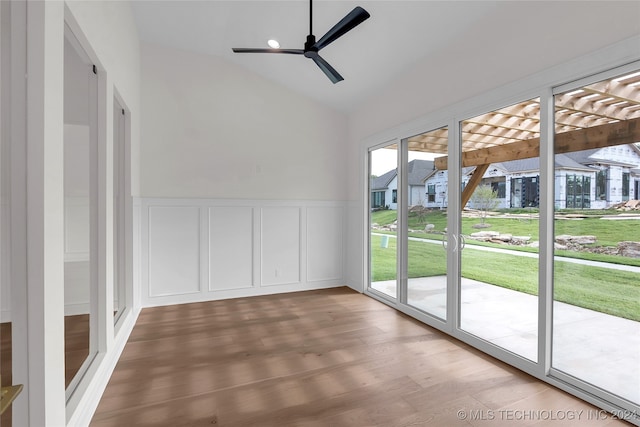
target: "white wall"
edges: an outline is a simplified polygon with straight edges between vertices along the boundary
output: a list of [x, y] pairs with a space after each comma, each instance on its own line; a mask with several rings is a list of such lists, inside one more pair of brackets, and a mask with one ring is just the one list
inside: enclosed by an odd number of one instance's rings
[[142, 50], [142, 73], [143, 128], [141, 149], [142, 299], [144, 305], [159, 305], [291, 291], [344, 285], [344, 231], [346, 227], [344, 201], [347, 197], [346, 116], [219, 58], [167, 48], [144, 44]]
[[142, 82], [143, 116], [141, 192], [143, 197], [165, 197], [306, 200], [346, 200], [347, 196], [346, 118], [336, 112], [220, 58], [143, 44], [142, 67], [144, 78]]

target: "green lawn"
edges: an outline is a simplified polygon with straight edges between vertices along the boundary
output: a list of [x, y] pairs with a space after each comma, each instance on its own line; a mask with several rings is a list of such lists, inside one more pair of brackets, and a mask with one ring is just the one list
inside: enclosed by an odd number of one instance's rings
[[[637, 273], [628, 272], [563, 262], [555, 262], [554, 287], [555, 300], [640, 322], [640, 281]], [[462, 252], [462, 276], [464, 277], [534, 295], [538, 293], [538, 259], [513, 255], [469, 249]], [[409, 240], [408, 274], [410, 278], [423, 277], [446, 274], [446, 254], [441, 245]], [[372, 259], [372, 281], [391, 280], [396, 277], [396, 238], [389, 236], [387, 249], [381, 247], [381, 236], [373, 235], [371, 243]], [[422, 236], [439, 240], [439, 236], [431, 234]], [[608, 223], [617, 221], [602, 221]]]
[[[574, 235], [593, 235], [597, 236], [597, 242], [593, 246], [616, 246], [618, 242], [632, 240], [636, 241], [640, 240], [640, 220], [629, 220], [617, 221], [600, 219], [603, 214], [616, 214], [616, 211], [580, 211], [581, 215], [588, 212], [594, 216], [577, 220], [558, 220], [554, 221], [555, 235], [569, 234]], [[539, 222], [537, 218], [526, 216], [520, 218], [500, 218], [488, 217], [485, 222], [491, 226], [485, 229], [518, 236], [530, 236], [532, 241], [539, 241]], [[426, 224], [434, 224], [434, 232], [443, 232], [446, 228], [447, 215], [445, 211], [436, 210], [420, 218], [414, 214], [410, 214], [408, 228], [415, 231], [408, 233], [413, 237], [430, 237], [423, 231]], [[575, 258], [636, 266], [640, 266], [640, 259], [585, 252], [567, 251], [557, 251], [556, 255]], [[389, 209], [372, 213], [371, 222], [381, 225], [389, 224], [396, 220], [397, 212]], [[474, 226], [480, 222], [477, 218], [462, 218], [462, 234], [468, 236], [478, 231]], [[538, 249], [525, 246], [510, 246], [511, 250], [537, 253]], [[480, 242], [466, 239], [466, 244], [499, 247], [502, 245]], [[530, 211], [514, 210], [512, 213], [526, 213]]]

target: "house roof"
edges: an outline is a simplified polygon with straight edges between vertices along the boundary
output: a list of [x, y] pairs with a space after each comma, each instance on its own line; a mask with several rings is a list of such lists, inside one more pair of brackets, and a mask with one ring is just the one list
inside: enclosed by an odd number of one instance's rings
[[[424, 185], [425, 179], [435, 172], [434, 162], [430, 160], [424, 160], [416, 159], [409, 162], [407, 170], [408, 176], [408, 185], [415, 185], [420, 186]], [[372, 179], [371, 184], [371, 191], [379, 190], [383, 190], [387, 189], [391, 181], [396, 177], [397, 169], [393, 169], [378, 177]]]
[[426, 178], [435, 172], [434, 162], [429, 160], [416, 160], [409, 161], [408, 166], [408, 185], [423, 185]]
[[397, 169], [393, 169], [380, 176], [371, 179], [370, 189], [373, 191], [380, 190], [385, 190], [388, 188], [389, 184], [395, 177], [397, 173]]
[[[535, 171], [539, 170], [540, 166], [539, 158], [530, 158], [492, 164], [493, 167], [500, 169], [505, 172], [511, 173], [531, 171]], [[577, 162], [568, 154], [559, 154], [555, 156], [555, 168], [590, 171], [594, 169]]]
[[581, 152], [575, 152], [571, 153], [559, 154], [555, 156], [555, 168], [578, 170], [592, 171], [594, 169], [584, 164], [589, 162], [587, 161], [582, 162], [580, 156]]

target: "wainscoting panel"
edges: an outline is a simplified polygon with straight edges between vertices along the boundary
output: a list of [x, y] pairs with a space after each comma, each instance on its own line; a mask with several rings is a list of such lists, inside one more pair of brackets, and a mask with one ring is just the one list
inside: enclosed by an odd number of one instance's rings
[[194, 293], [200, 292], [200, 210], [196, 207], [162, 206], [149, 207], [148, 214], [148, 261], [149, 291], [148, 295], [152, 297], [168, 295]]
[[261, 210], [261, 282], [264, 286], [300, 283], [300, 251], [301, 247], [300, 240], [300, 207], [266, 207]]
[[242, 297], [344, 286], [344, 246], [345, 202], [206, 199], [166, 199], [149, 198], [141, 200], [141, 302], [143, 307]]
[[253, 287], [253, 207], [211, 207], [209, 211], [209, 291], [245, 288]]
[[318, 281], [337, 280], [342, 278], [343, 250], [343, 237], [344, 207], [309, 207], [307, 213], [307, 281], [312, 282]]

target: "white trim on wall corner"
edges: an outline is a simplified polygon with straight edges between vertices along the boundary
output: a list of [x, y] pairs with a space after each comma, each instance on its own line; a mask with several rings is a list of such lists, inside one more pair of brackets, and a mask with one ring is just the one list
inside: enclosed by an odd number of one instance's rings
[[141, 302], [144, 307], [254, 296], [344, 286], [344, 262], [347, 201], [316, 201], [141, 198], [140, 222], [141, 290]]

